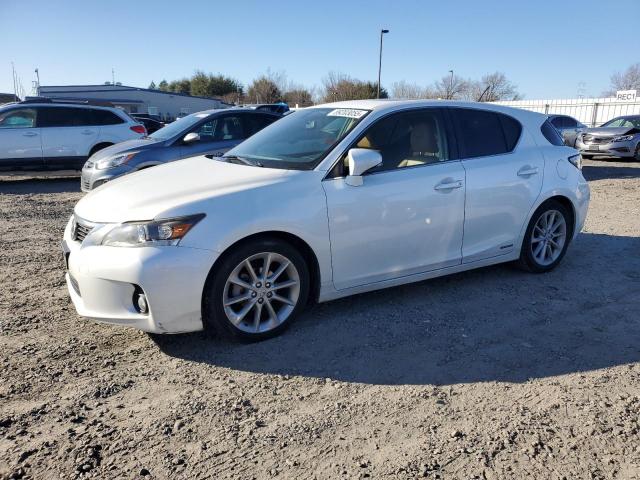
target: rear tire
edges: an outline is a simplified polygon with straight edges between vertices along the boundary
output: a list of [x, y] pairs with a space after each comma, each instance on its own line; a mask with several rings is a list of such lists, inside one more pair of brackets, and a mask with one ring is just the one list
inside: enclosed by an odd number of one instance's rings
[[203, 295], [203, 319], [206, 330], [215, 332], [228, 338], [245, 341], [259, 341], [279, 334], [286, 329], [304, 308], [309, 294], [310, 278], [309, 270], [303, 256], [291, 245], [278, 239], [267, 238], [238, 245], [224, 255], [212, 270], [206, 283]]
[[555, 200], [549, 200], [541, 205], [534, 213], [525, 232], [518, 265], [524, 270], [535, 273], [543, 273], [553, 270], [560, 262], [565, 255], [573, 233], [573, 217], [563, 204]]

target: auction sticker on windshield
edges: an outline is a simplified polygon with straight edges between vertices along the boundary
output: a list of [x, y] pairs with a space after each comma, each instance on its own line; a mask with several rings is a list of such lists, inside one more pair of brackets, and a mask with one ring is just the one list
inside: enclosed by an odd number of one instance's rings
[[353, 109], [335, 109], [327, 114], [327, 116], [345, 117], [358, 119], [365, 115], [368, 111], [367, 110]]

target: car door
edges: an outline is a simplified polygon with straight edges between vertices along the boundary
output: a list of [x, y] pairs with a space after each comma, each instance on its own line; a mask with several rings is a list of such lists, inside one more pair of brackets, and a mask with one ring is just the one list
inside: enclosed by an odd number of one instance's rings
[[37, 118], [38, 112], [36, 108], [18, 107], [4, 110], [0, 112], [0, 170], [39, 170], [43, 168], [41, 137], [41, 130], [37, 126]]
[[462, 163], [466, 172], [466, 192], [463, 250], [463, 264], [507, 254], [517, 248], [517, 240], [532, 207], [541, 191], [544, 166], [544, 160], [533, 139], [514, 118], [501, 113], [471, 108], [449, 108], [455, 126]]
[[461, 163], [451, 149], [444, 117], [440, 109], [432, 108], [395, 113], [378, 121], [368, 128], [354, 144], [354, 148], [370, 148], [380, 151], [383, 160], [382, 164], [366, 173], [361, 186], [350, 186], [344, 181], [346, 152], [340, 163], [322, 183], [327, 199], [334, 287], [339, 290], [460, 264], [464, 215], [465, 174]]
[[42, 128], [42, 142], [45, 167], [50, 170], [62, 170], [69, 169], [80, 170], [88, 156], [90, 150], [99, 140], [99, 126], [92, 125], [91, 110], [87, 108], [73, 107], [60, 105], [43, 107], [39, 124]]
[[230, 114], [218, 115], [211, 119], [209, 119], [193, 128], [187, 133], [198, 133], [200, 140], [186, 144], [180, 146], [180, 158], [184, 158], [199, 155], [207, 154], [219, 157], [238, 144], [245, 139], [245, 126], [244, 115], [238, 113]]

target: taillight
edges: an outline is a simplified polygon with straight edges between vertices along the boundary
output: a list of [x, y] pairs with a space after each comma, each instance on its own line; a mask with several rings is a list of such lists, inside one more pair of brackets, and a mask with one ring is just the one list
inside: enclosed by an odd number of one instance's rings
[[566, 159], [577, 168], [581, 170], [582, 168], [582, 161], [581, 156], [580, 154], [576, 154], [571, 156]]
[[147, 133], [146, 129], [143, 125], [137, 124], [139, 125], [134, 125], [130, 127], [130, 131], [131, 130], [139, 134], [146, 135]]

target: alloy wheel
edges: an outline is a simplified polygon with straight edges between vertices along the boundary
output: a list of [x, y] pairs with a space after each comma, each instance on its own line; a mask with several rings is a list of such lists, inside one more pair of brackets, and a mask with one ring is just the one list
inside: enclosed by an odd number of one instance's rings
[[235, 267], [226, 281], [223, 293], [223, 303], [224, 311], [229, 321], [238, 329], [247, 333], [263, 333], [271, 331], [281, 325], [293, 312], [300, 296], [300, 275], [293, 262], [281, 254], [273, 252], [262, 252], [246, 258]]
[[563, 214], [557, 210], [547, 210], [540, 216], [533, 229], [531, 240], [531, 246], [532, 256], [539, 265], [546, 266], [551, 264], [557, 260], [561, 255], [566, 242], [567, 232], [567, 225]]

